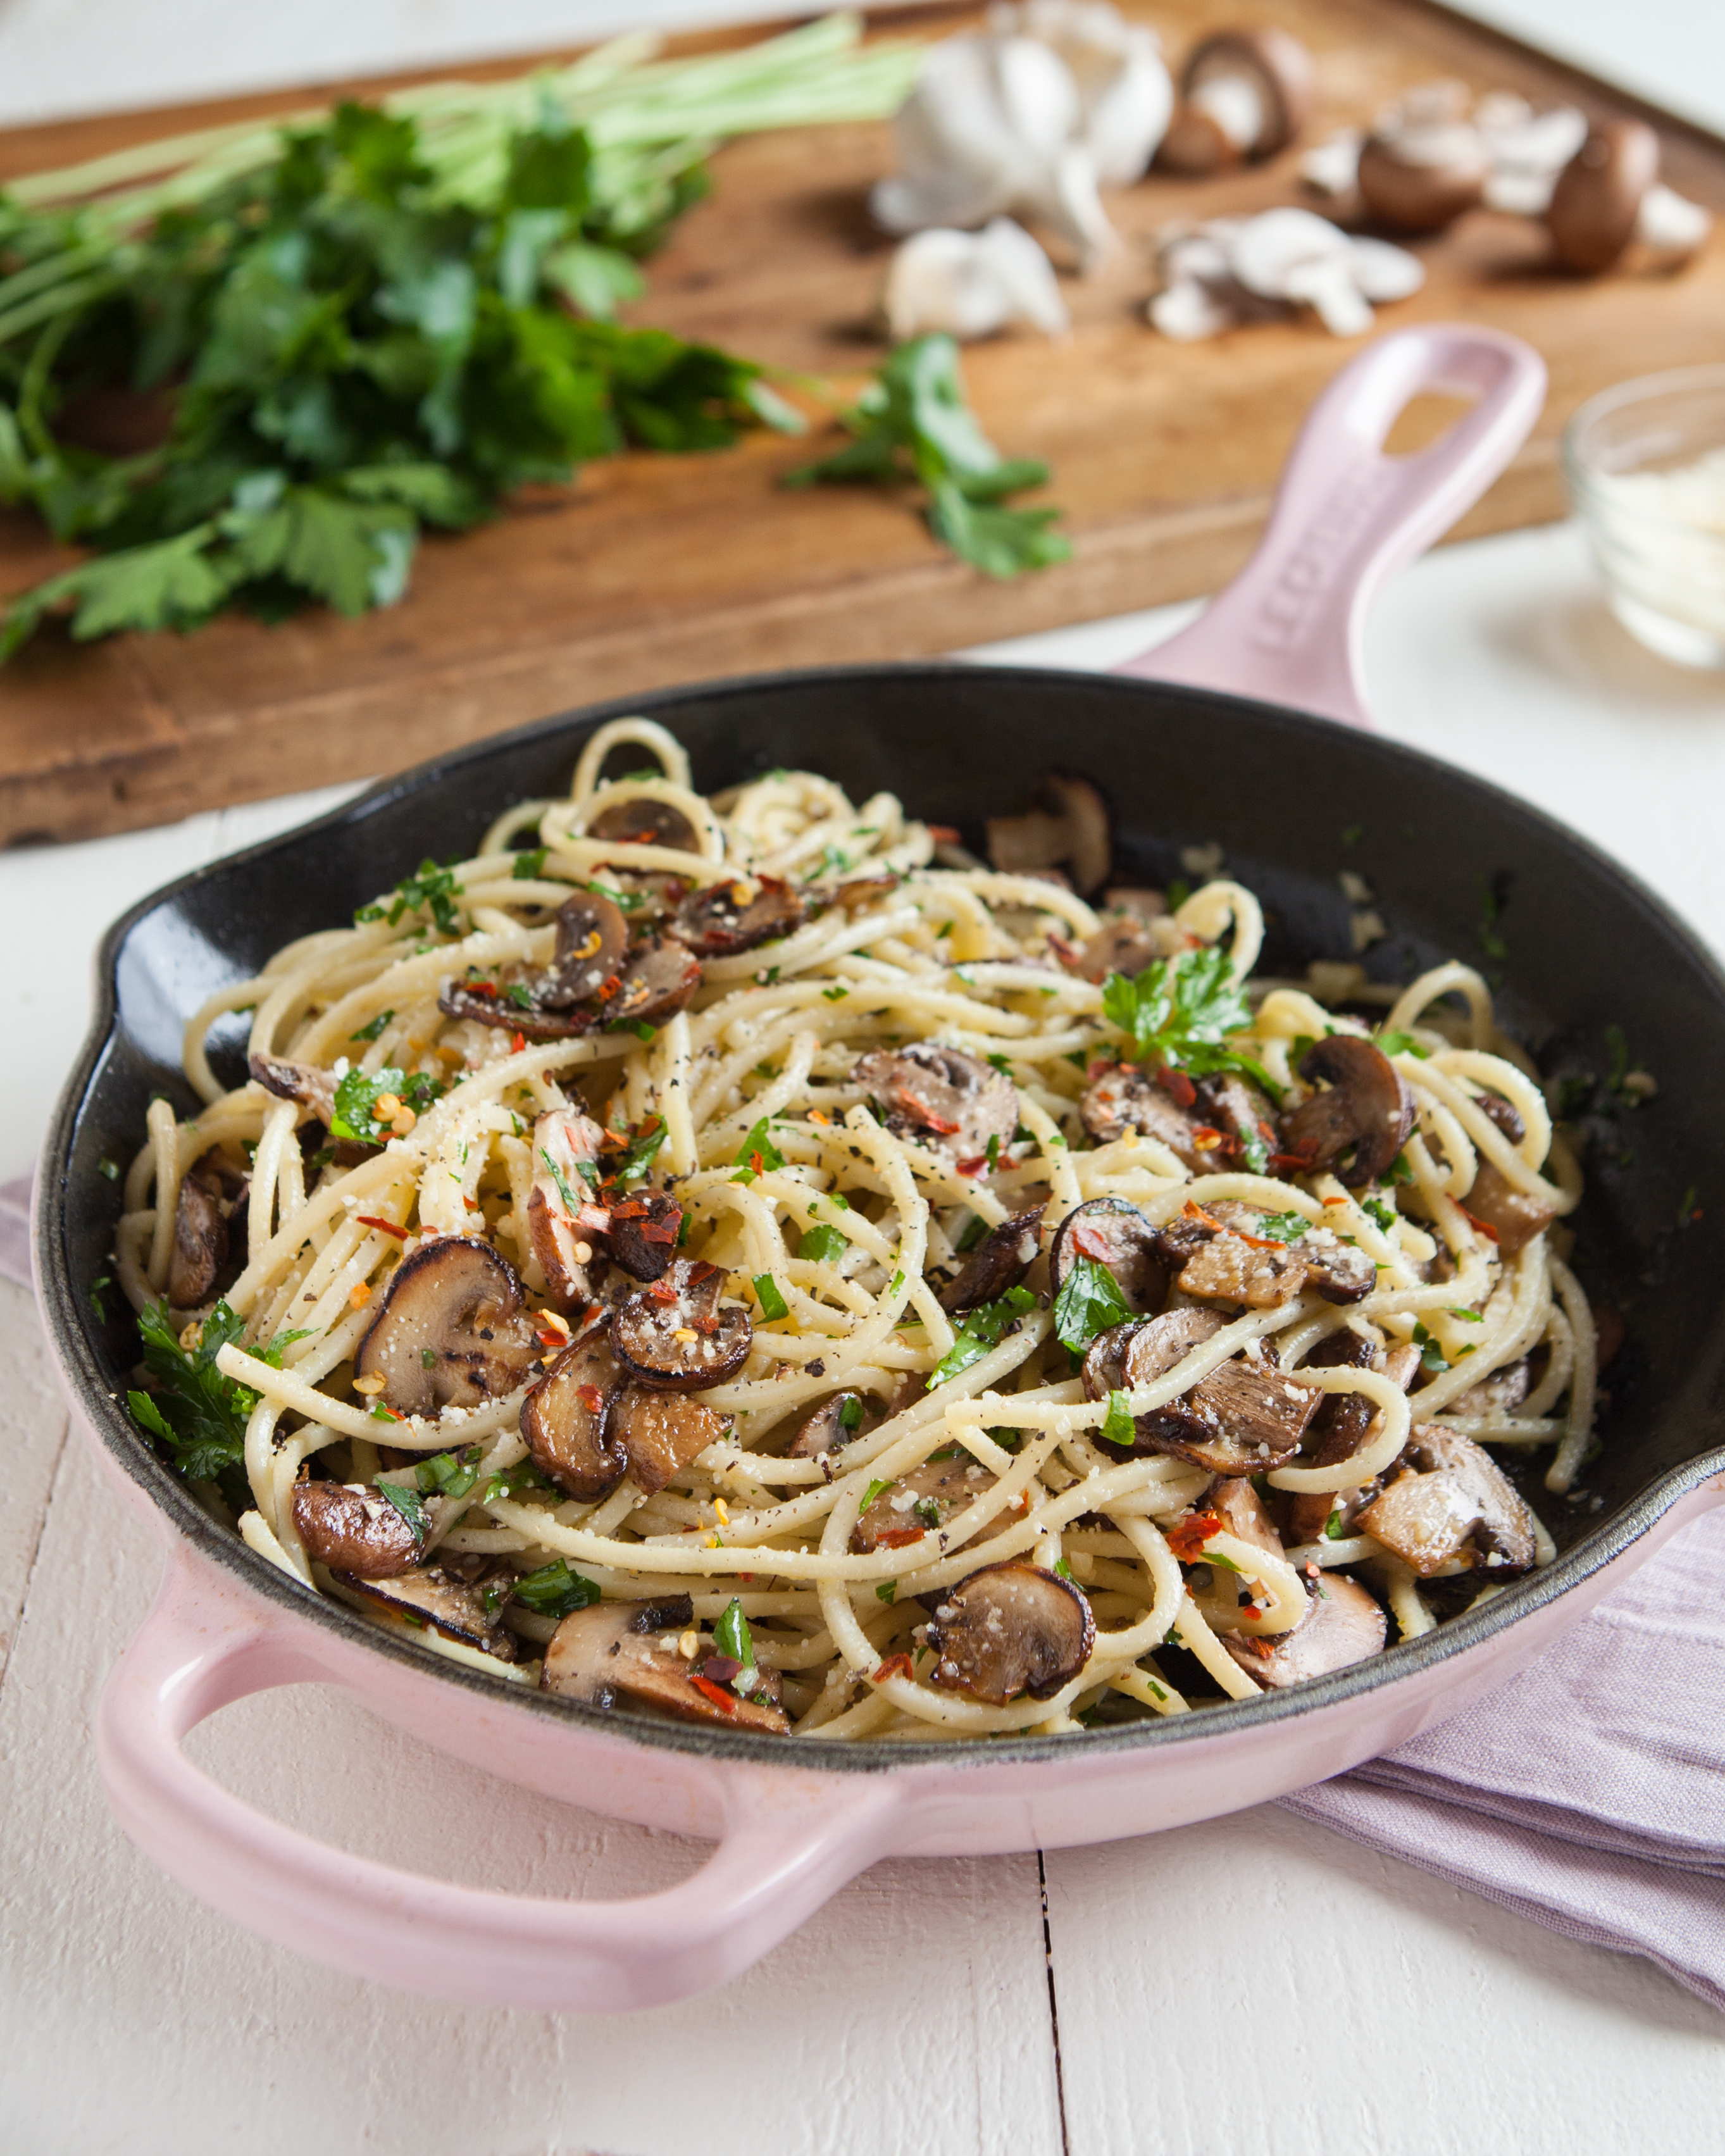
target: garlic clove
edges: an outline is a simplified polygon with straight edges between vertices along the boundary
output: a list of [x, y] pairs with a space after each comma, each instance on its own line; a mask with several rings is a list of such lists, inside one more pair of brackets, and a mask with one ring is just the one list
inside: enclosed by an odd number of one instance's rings
[[1150, 322], [1163, 336], [1174, 341], [1187, 342], [1209, 340], [1234, 326], [1237, 317], [1235, 311], [1215, 289], [1194, 279], [1170, 283], [1148, 303], [1147, 314]]
[[1306, 152], [1299, 162], [1301, 178], [1317, 191], [1334, 199], [1351, 194], [1356, 186], [1360, 155], [1365, 139], [1363, 130], [1346, 127], [1335, 132]]
[[1010, 219], [996, 218], [980, 234], [941, 228], [926, 230], [908, 239], [895, 252], [882, 302], [896, 342], [929, 331], [942, 331], [963, 341], [988, 336], [1017, 321], [1027, 321], [1052, 337], [1065, 334], [1070, 326], [1050, 263], [1034, 239]]
[[990, 26], [1040, 39], [1054, 50], [1070, 69], [1081, 105], [1079, 136], [1093, 157], [1101, 185], [1127, 186], [1142, 178], [1164, 133], [1173, 107], [1173, 86], [1154, 33], [1141, 25], [1128, 24], [1106, 0], [1025, 0], [1022, 6], [998, 5], [989, 10]]

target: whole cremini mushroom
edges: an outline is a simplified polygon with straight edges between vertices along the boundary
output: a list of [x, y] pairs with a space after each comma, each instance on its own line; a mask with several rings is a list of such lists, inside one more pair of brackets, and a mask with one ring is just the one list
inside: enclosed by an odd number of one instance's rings
[[1595, 126], [1557, 181], [1546, 215], [1554, 255], [1564, 266], [1592, 275], [1608, 270], [1637, 244], [1656, 255], [1686, 259], [1703, 244], [1712, 223], [1709, 212], [1674, 192], [1659, 180], [1661, 152], [1658, 137], [1651, 127], [1636, 120], [1621, 120]]
[[1479, 203], [1492, 169], [1492, 153], [1481, 130], [1469, 119], [1469, 93], [1461, 84], [1445, 81], [1421, 85], [1381, 116], [1360, 151], [1356, 181], [1365, 205], [1378, 221], [1398, 231], [1420, 234], [1440, 232]]
[[1156, 162], [1162, 169], [1187, 176], [1204, 176], [1242, 162], [1259, 162], [1274, 155], [1292, 140], [1304, 123], [1311, 105], [1312, 69], [1307, 49], [1288, 33], [1271, 24], [1218, 33], [1199, 43], [1188, 59], [1181, 80], [1181, 103], [1162, 141]]

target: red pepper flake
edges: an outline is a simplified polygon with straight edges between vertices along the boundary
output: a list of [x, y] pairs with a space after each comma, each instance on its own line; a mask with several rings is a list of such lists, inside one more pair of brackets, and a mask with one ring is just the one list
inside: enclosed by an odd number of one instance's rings
[[495, 999], [499, 993], [495, 984], [489, 981], [467, 983], [468, 993]]
[[1050, 933], [1047, 939], [1048, 947], [1062, 964], [1073, 971], [1081, 968], [1083, 955], [1081, 949], [1057, 934]]
[[1465, 1206], [1457, 1206], [1464, 1217], [1476, 1230], [1485, 1236], [1495, 1245], [1500, 1241], [1499, 1230], [1487, 1222], [1473, 1214]]
[[382, 1418], [395, 1422], [401, 1422], [406, 1419], [403, 1415], [388, 1406], [387, 1403], [378, 1400], [374, 1402], [370, 1412], [374, 1416], [381, 1414]]
[[924, 1535], [924, 1529], [902, 1527], [884, 1530], [875, 1539], [880, 1546], [892, 1548], [906, 1547], [921, 1541]]
[[1300, 1174], [1310, 1172], [1313, 1156], [1301, 1152], [1283, 1152], [1271, 1154], [1269, 1165], [1278, 1174]]
[[663, 1304], [668, 1305], [675, 1301], [677, 1298], [677, 1288], [667, 1279], [662, 1278], [650, 1284], [647, 1291], [657, 1301]]
[[1322, 1202], [1327, 1207], [1340, 1207], [1347, 1205], [1349, 1201], [1345, 1196], [1327, 1197]]
[[516, 1055], [525, 1051], [526, 1045], [525, 1034], [518, 1030], [511, 1034], [511, 1052]]
[[408, 1231], [403, 1227], [381, 1217], [360, 1215], [357, 1217], [358, 1224], [383, 1232], [404, 1241], [408, 1240]]
[[577, 1396], [588, 1413], [596, 1414], [599, 1413], [603, 1404], [603, 1396], [600, 1388], [592, 1384], [584, 1384], [577, 1388]]
[[621, 988], [621, 976], [613, 975], [602, 983], [597, 993], [599, 1001], [603, 1002], [614, 998]]
[[1260, 1117], [1257, 1123], [1257, 1129], [1266, 1142], [1273, 1145], [1277, 1142], [1277, 1132], [1269, 1121]]
[[988, 1165], [986, 1155], [980, 1155], [957, 1163], [957, 1171], [959, 1175], [968, 1178], [973, 1178], [982, 1175]]
[[578, 1229], [590, 1234], [604, 1234], [609, 1231], [612, 1216], [610, 1209], [584, 1204], [575, 1214], [573, 1224]]
[[1100, 1232], [1086, 1224], [1080, 1225], [1072, 1231], [1072, 1240], [1075, 1247], [1081, 1255], [1106, 1265], [1115, 1254]]
[[644, 1201], [639, 1199], [626, 1199], [612, 1209], [613, 1219], [627, 1219], [639, 1218], [646, 1214], [649, 1209]]
[[1154, 1073], [1155, 1082], [1183, 1109], [1189, 1109], [1196, 1102], [1197, 1087], [1189, 1075], [1183, 1071], [1164, 1065]]
[[1223, 1522], [1219, 1516], [1212, 1511], [1193, 1514], [1175, 1524], [1166, 1534], [1170, 1549], [1180, 1562], [1190, 1564], [1203, 1561], [1204, 1546], [1210, 1537], [1222, 1531]]
[[1183, 1217], [1195, 1220], [1218, 1233], [1227, 1232], [1224, 1224], [1194, 1200], [1189, 1199], [1184, 1205]]
[[696, 1260], [690, 1266], [687, 1276], [690, 1286], [699, 1286], [720, 1271], [720, 1268], [706, 1260]]
[[470, 1196], [464, 1195], [464, 1205], [468, 1209], [476, 1211], [481, 1209], [478, 1200]]
[[643, 1240], [669, 1245], [674, 1245], [679, 1234], [683, 1216], [680, 1209], [675, 1215], [659, 1221], [649, 1221], [639, 1231]]
[[927, 1127], [941, 1135], [954, 1135], [962, 1128], [959, 1122], [943, 1117], [921, 1101], [908, 1087], [901, 1086], [895, 1089], [896, 1097], [901, 1105]]
[[1088, 1066], [1086, 1076], [1093, 1082], [1112, 1070], [1124, 1067], [1114, 1062], [1101, 1059], [1092, 1060]]
[[752, 1173], [757, 1176], [764, 1173], [764, 1161], [762, 1153], [758, 1150], [750, 1152], [748, 1164]]
[[1246, 1642], [1251, 1651], [1260, 1658], [1269, 1659], [1275, 1651], [1274, 1643], [1263, 1638], [1249, 1638]]
[[930, 837], [937, 843], [959, 844], [962, 835], [958, 828], [945, 824], [931, 824], [927, 826]]
[[736, 1712], [736, 1702], [732, 1696], [699, 1672], [690, 1674], [689, 1682], [728, 1716]]
[[894, 1676], [912, 1677], [914, 1673], [911, 1656], [906, 1652], [900, 1652], [883, 1661], [872, 1674], [871, 1681], [878, 1685]]

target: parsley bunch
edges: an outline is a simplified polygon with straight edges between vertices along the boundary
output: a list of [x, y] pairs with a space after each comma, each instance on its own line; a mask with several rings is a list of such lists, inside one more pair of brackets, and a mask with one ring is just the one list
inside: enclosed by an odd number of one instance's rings
[[833, 455], [786, 475], [786, 485], [840, 481], [916, 481], [927, 490], [926, 519], [934, 538], [988, 575], [1003, 579], [1070, 558], [1070, 542], [1050, 528], [1062, 512], [1052, 508], [1014, 509], [1005, 497], [1046, 483], [1049, 468], [1036, 459], [1005, 459], [983, 433], [966, 399], [956, 342], [946, 333], [931, 332], [901, 345], [892, 353], [852, 410], [839, 416], [853, 440]]
[[1254, 1017], [1224, 946], [1206, 946], [1159, 961], [1136, 977], [1111, 973], [1103, 986], [1102, 1005], [1106, 1018], [1131, 1040], [1135, 1060], [1183, 1070], [1196, 1078], [1230, 1070], [1245, 1074], [1275, 1100], [1280, 1091], [1259, 1062], [1230, 1045], [1230, 1037], [1250, 1028]]

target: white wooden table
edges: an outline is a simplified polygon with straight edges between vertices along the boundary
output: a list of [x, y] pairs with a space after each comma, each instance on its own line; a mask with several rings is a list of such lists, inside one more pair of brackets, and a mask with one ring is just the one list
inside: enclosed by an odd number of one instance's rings
[[[160, 1558], [65, 1432], [26, 1296], [0, 1282], [0, 1425], [10, 1501], [0, 1515], [0, 2145], [12, 2156], [414, 2149], [416, 2156], [1570, 2156], [1576, 2146], [1717, 2148], [1725, 2022], [1645, 1964], [1574, 1944], [1270, 1808], [1145, 1841], [1034, 1856], [880, 1865], [743, 1980], [684, 2007], [601, 2020], [457, 2009], [332, 1974], [240, 1932], [156, 1874], [109, 1823], [90, 1756], [86, 1717], [100, 1681], [149, 1601]], [[1559, 527], [1445, 551], [1412, 568], [1381, 601], [1370, 639], [1373, 691], [1386, 733], [1473, 764], [1604, 844], [1725, 947], [1725, 871], [1715, 835], [1725, 773], [1725, 680], [1679, 673], [1637, 650], [1602, 611], [1574, 535]], [[334, 1692], [300, 1688], [229, 1709], [193, 1738], [194, 1755], [241, 1794], [352, 1850], [465, 1881], [549, 1893], [645, 1892], [683, 1873], [698, 1851], [497, 1784], [381, 1726]], [[0, 1076], [0, 1178], [25, 1167], [86, 1019], [89, 952], [105, 922], [156, 883], [322, 806], [302, 798], [83, 847], [0, 856], [0, 917], [28, 931], [28, 966], [13, 965], [13, 1033]], [[1183, 616], [1178, 610], [1034, 639], [1011, 655], [1106, 665]]]

